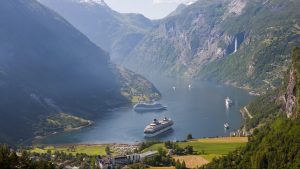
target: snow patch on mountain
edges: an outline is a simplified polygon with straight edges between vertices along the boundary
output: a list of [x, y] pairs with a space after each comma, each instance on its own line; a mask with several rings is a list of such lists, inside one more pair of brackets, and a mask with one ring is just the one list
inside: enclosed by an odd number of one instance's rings
[[185, 1], [184, 4], [189, 6], [190, 5], [191, 5], [198, 1], [199, 0], [187, 0], [189, 1]]
[[153, 0], [153, 3], [156, 4], [172, 4], [176, 3], [174, 4], [179, 4], [181, 3], [186, 5], [190, 5], [196, 2], [198, 0]]
[[105, 0], [80, 0], [80, 3], [85, 3], [93, 5], [98, 5], [107, 6], [105, 2], [103, 1]]

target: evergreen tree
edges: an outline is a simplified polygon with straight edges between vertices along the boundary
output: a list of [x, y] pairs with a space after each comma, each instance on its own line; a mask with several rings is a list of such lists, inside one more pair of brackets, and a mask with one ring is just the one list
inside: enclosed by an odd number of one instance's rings
[[181, 169], [186, 169], [186, 164], [184, 160], [181, 165]]
[[193, 139], [193, 138], [192, 134], [188, 134], [187, 136], [187, 140], [189, 140]]
[[17, 152], [12, 152], [9, 157], [10, 159], [10, 168], [12, 168], [16, 167], [16, 169], [19, 165], [19, 158], [16, 153]]
[[9, 158], [9, 156], [10, 152], [9, 149], [7, 145], [2, 145], [4, 146], [0, 146], [0, 168], [3, 169], [9, 169], [10, 167], [9, 160], [10, 162]]
[[181, 169], [181, 164], [179, 160], [177, 160], [175, 165], [175, 169]]

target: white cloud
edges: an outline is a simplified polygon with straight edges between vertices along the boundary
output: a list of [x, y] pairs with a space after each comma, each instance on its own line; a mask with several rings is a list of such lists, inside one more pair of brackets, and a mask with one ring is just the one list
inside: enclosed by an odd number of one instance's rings
[[180, 4], [181, 3], [189, 5], [197, 1], [198, 0], [153, 0], [153, 4], [169, 4], [167, 3], [171, 4], [169, 3], [174, 4]]

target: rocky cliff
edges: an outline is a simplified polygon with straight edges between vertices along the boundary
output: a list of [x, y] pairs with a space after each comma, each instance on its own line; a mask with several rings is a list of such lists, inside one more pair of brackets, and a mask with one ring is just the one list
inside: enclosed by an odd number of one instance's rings
[[300, 104], [299, 95], [300, 97], [299, 88], [299, 75], [300, 51], [300, 47], [295, 48], [291, 54], [292, 61], [289, 70], [286, 74], [281, 86], [275, 90], [271, 91], [264, 95], [259, 97], [249, 104], [247, 107], [249, 111], [253, 117], [246, 119], [245, 123], [246, 129], [250, 130], [261, 126], [271, 121], [278, 116], [282, 115], [287, 118], [292, 119], [299, 117], [299, 102]]
[[296, 108], [296, 76], [294, 68], [292, 66], [292, 69], [289, 74], [289, 80], [288, 85], [286, 91], [287, 89], [284, 99], [285, 97], [285, 106], [287, 117], [292, 117], [295, 112]]
[[299, 65], [300, 57], [300, 48], [298, 47], [294, 49], [292, 57], [292, 64], [290, 72], [289, 71], [288, 83], [285, 95], [285, 108], [287, 116], [287, 117], [291, 118], [292, 117], [298, 117], [300, 113], [299, 110], [300, 103], [299, 101], [300, 93], [299, 89], [300, 85], [300, 69]]

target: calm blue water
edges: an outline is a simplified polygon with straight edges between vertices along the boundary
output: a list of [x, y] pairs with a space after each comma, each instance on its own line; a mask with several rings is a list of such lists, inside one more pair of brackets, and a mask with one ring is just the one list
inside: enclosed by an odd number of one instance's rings
[[[242, 120], [239, 110], [253, 99], [246, 91], [228, 86], [204, 82], [193, 82], [181, 80], [164, 79], [154, 81], [154, 83], [161, 92], [163, 97], [160, 102], [169, 107], [167, 111], [159, 112], [146, 112], [142, 113], [134, 112], [131, 107], [118, 109], [105, 113], [98, 119], [93, 119], [96, 123], [94, 126], [70, 133], [63, 133], [46, 138], [42, 142], [46, 144], [88, 143], [106, 143], [110, 142], [127, 143], [132, 143], [145, 140], [143, 133], [144, 127], [155, 118], [171, 117], [175, 122], [172, 130], [153, 139], [168, 140], [182, 140], [186, 138], [187, 134], [191, 133], [196, 138], [204, 137], [225, 136], [231, 131], [240, 127]], [[228, 109], [226, 109], [224, 99], [228, 96], [233, 100], [234, 104]], [[223, 126], [226, 121], [230, 124], [230, 129], [225, 131]], [[172, 90], [172, 86], [176, 86], [176, 91]], [[190, 90], [188, 86], [190, 84], [193, 86]]]

